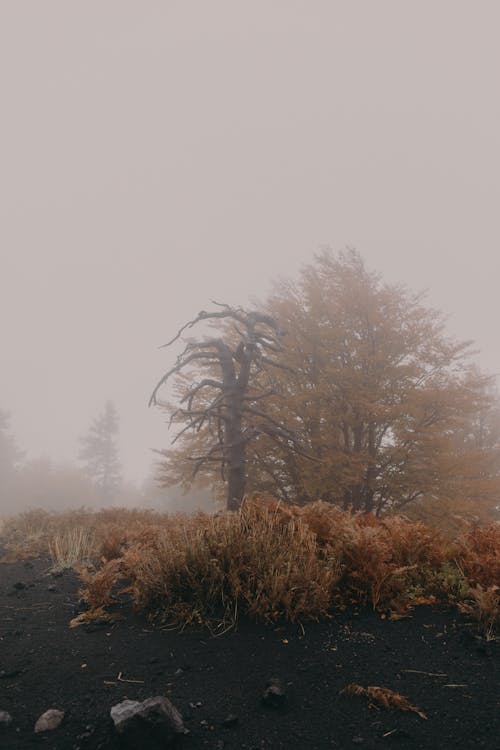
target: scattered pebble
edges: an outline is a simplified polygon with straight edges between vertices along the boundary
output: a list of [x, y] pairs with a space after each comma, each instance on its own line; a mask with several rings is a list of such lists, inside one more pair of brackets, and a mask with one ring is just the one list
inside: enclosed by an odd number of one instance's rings
[[223, 721], [222, 724], [226, 727], [231, 727], [237, 724], [238, 722], [238, 718], [237, 714], [229, 713]]
[[3, 727], [9, 726], [12, 722], [13, 720], [11, 715], [6, 711], [0, 711], [0, 726], [5, 726]]
[[279, 708], [283, 706], [285, 701], [285, 690], [280, 678], [270, 678], [267, 682], [261, 700], [264, 705], [271, 708]]
[[61, 724], [64, 718], [64, 711], [56, 709], [49, 709], [40, 716], [35, 725], [34, 729], [35, 733], [54, 730]]

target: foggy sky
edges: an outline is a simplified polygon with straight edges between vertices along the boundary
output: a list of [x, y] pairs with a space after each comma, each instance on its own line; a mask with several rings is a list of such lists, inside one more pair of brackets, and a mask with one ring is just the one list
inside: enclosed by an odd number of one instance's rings
[[176, 353], [157, 349], [212, 299], [241, 305], [268, 292], [272, 278], [292, 275], [322, 247], [356, 246], [372, 269], [415, 290], [429, 288], [429, 303], [450, 314], [449, 332], [478, 342], [482, 367], [500, 372], [498, 337], [500, 100], [498, 94], [500, 6], [496, 0], [162, 0], [1, 0], [0, 5], [0, 361], [0, 407], [12, 411], [12, 429], [30, 457], [44, 453], [58, 460], [75, 458], [78, 438], [110, 398], [121, 415], [121, 451], [127, 476], [140, 480], [149, 470], [152, 447], [166, 447], [170, 439], [159, 412], [147, 409], [148, 396]]

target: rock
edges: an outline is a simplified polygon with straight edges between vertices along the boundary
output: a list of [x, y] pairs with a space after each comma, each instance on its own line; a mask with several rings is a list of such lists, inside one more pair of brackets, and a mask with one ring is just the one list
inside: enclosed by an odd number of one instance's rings
[[285, 695], [285, 690], [281, 681], [277, 678], [270, 678], [267, 682], [262, 697], [262, 702], [265, 706], [273, 708], [280, 708], [284, 705], [286, 696]]
[[5, 727], [9, 726], [12, 722], [13, 720], [11, 715], [6, 711], [0, 711], [0, 727]]
[[225, 727], [231, 727], [235, 726], [238, 722], [238, 718], [237, 714], [229, 713], [223, 721], [222, 724]]
[[13, 588], [17, 590], [22, 590], [26, 588], [27, 588], [27, 584], [24, 583], [19, 581], [13, 584]]
[[189, 733], [184, 726], [182, 716], [174, 705], [166, 698], [162, 696], [155, 696], [142, 702], [126, 700], [112, 707], [110, 713], [117, 732], [121, 735], [124, 742], [132, 748], [137, 748], [145, 746], [150, 747], [166, 748], [171, 743], [180, 735]]
[[22, 670], [20, 669], [16, 669], [8, 671], [4, 670], [0, 670], [0, 679], [10, 679], [22, 674]]
[[56, 709], [49, 709], [40, 716], [37, 721], [34, 728], [35, 733], [54, 730], [61, 724], [64, 718], [64, 711]]
[[47, 586], [47, 590], [51, 592], [55, 592], [58, 590], [56, 585], [54, 584], [49, 584], [51, 585]]

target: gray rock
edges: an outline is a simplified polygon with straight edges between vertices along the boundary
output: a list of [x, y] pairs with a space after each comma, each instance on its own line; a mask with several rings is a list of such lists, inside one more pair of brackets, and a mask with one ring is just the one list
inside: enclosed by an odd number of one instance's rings
[[223, 721], [222, 724], [225, 727], [231, 727], [235, 726], [238, 722], [238, 718], [237, 714], [229, 713]]
[[6, 711], [0, 711], [0, 727], [5, 727], [9, 726], [12, 722], [13, 720], [11, 715]]
[[270, 678], [267, 682], [265, 689], [262, 696], [262, 702], [265, 706], [273, 708], [280, 708], [284, 705], [286, 696], [284, 687], [281, 681], [277, 678]]
[[34, 728], [35, 733], [54, 730], [61, 724], [64, 718], [64, 711], [56, 709], [49, 709], [40, 716], [37, 721]]
[[146, 744], [165, 748], [180, 735], [188, 733], [184, 726], [182, 716], [175, 706], [164, 696], [156, 696], [141, 702], [129, 700], [125, 700], [111, 708], [110, 714], [116, 730], [122, 737], [123, 741], [131, 747], [138, 748]]

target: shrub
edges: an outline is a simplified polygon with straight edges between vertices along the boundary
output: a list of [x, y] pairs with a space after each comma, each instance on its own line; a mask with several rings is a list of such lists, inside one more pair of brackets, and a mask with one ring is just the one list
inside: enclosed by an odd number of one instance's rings
[[493, 638], [494, 630], [500, 626], [500, 600], [499, 587], [495, 585], [484, 588], [478, 583], [475, 587], [470, 589], [469, 594], [469, 599], [459, 603], [459, 607], [460, 611], [476, 620], [480, 630], [488, 639]]
[[216, 620], [220, 626], [235, 623], [239, 611], [264, 621], [283, 617], [292, 621], [301, 617], [317, 618], [329, 609], [333, 588], [340, 576], [338, 562], [326, 553], [319, 554], [314, 535], [306, 526], [272, 508], [245, 503], [239, 513], [230, 513], [212, 517], [199, 515], [198, 524], [185, 527], [173, 535], [171, 530], [161, 535], [154, 549], [146, 549], [135, 569], [136, 600], [139, 607], [161, 612], [164, 617], [191, 622]]
[[486, 588], [497, 585], [500, 581], [500, 522], [495, 522], [483, 527], [474, 526], [459, 541], [457, 556], [459, 563], [472, 586], [480, 585]]
[[285, 505], [268, 497], [245, 501], [238, 512], [225, 512], [212, 516], [202, 513], [193, 516], [161, 514], [143, 510], [111, 509], [93, 512], [84, 509], [60, 514], [32, 510], [7, 520], [1, 535], [9, 555], [50, 554], [57, 566], [79, 567], [84, 585], [82, 593], [93, 613], [114, 601], [120, 584], [132, 593], [136, 607], [177, 624], [206, 623], [219, 632], [235, 624], [240, 613], [260, 621], [316, 619], [330, 612], [335, 604], [344, 607], [352, 601], [401, 612], [418, 603], [439, 600], [460, 605], [463, 612], [472, 616], [487, 635], [498, 625], [500, 566], [500, 524], [471, 529], [455, 543], [421, 523], [394, 516], [380, 520], [371, 515], [357, 516], [321, 501], [301, 507]]

